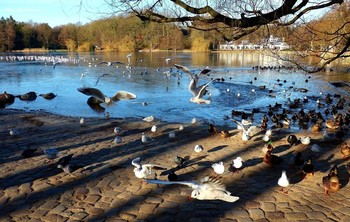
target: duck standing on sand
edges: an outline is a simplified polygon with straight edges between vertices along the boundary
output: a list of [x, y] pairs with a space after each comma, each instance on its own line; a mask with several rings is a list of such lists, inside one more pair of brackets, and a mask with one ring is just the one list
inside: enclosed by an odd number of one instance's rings
[[272, 152], [271, 151], [267, 151], [263, 158], [263, 162], [271, 167], [281, 164], [283, 161], [284, 160], [280, 157], [276, 155], [272, 154]]
[[328, 175], [323, 177], [322, 180], [322, 182], [324, 187], [324, 191], [325, 195], [329, 195], [329, 192], [337, 192], [340, 188], [340, 181], [339, 181], [337, 165], [334, 165], [331, 169]]

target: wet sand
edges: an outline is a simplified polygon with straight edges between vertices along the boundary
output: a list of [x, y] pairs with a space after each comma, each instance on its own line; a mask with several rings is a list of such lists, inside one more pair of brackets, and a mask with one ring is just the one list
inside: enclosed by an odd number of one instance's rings
[[[338, 145], [349, 141], [349, 132], [340, 140], [324, 141], [321, 132], [315, 133], [305, 130], [296, 133], [297, 137], [305, 135], [311, 136], [313, 144], [317, 144], [322, 148], [319, 153], [312, 152], [309, 146], [300, 144], [289, 148], [286, 138], [291, 134], [288, 128], [273, 131], [274, 154], [284, 159], [280, 166], [271, 167], [262, 162], [264, 141], [262, 139], [263, 133], [259, 132], [249, 141], [241, 141], [242, 132], [231, 126], [217, 126], [218, 130], [229, 130], [230, 138], [221, 138], [220, 134], [212, 135], [208, 130], [208, 125], [203, 123], [186, 123], [183, 131], [178, 130], [181, 123], [154, 122], [148, 123], [136, 118], [114, 119], [86, 118], [83, 126], [79, 122], [80, 118], [55, 115], [38, 111], [28, 112], [19, 110], [5, 109], [0, 111], [0, 157], [0, 221], [350, 221], [350, 207], [349, 176], [344, 166], [349, 161], [343, 158]], [[212, 163], [223, 161], [226, 168], [224, 173], [218, 177], [233, 195], [241, 197], [237, 202], [229, 203], [218, 200], [188, 200], [192, 188], [180, 185], [163, 185], [147, 184], [135, 177], [131, 160], [140, 156], [143, 163], [154, 163], [165, 166], [169, 169], [177, 167], [173, 160], [176, 155], [188, 156], [189, 160], [184, 166], [176, 171], [179, 180], [198, 180], [206, 175], [217, 176], [211, 167]], [[299, 170], [290, 165], [290, 160], [297, 151], [301, 151], [305, 158], [312, 155], [315, 166], [314, 176], [306, 177], [303, 181]], [[331, 193], [329, 197], [324, 194], [322, 179], [334, 164], [338, 164], [341, 189], [336, 193]], [[74, 153], [71, 163], [80, 168], [69, 174], [57, 168], [58, 158]], [[281, 192], [277, 182], [282, 170], [286, 170], [292, 184], [287, 188], [288, 194]], [[243, 169], [235, 173], [229, 171], [229, 166], [238, 155], [244, 160]], [[59, 149], [59, 156], [53, 160], [48, 160], [42, 150], [53, 147]], [[123, 129], [120, 135], [123, 141], [117, 145], [113, 141], [116, 136], [112, 130], [117, 126]], [[20, 153], [29, 148], [38, 149], [32, 158], [23, 158]], [[141, 141], [142, 131], [153, 138], [152, 144], [145, 146]], [[201, 144], [204, 148], [203, 153], [194, 153], [195, 144]], [[167, 172], [158, 171], [158, 179], [167, 180]], [[8, 131], [14, 127], [20, 135], [11, 136]], [[176, 138], [171, 140], [168, 136], [169, 131], [176, 131]], [[150, 130], [155, 123], [159, 130], [154, 134]]]

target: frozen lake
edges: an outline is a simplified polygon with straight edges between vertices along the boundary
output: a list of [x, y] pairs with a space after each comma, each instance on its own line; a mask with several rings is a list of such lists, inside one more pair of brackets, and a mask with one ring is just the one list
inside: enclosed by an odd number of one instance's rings
[[[339, 75], [332, 73], [308, 74], [298, 70], [284, 68], [278, 69], [253, 69], [254, 66], [267, 66], [276, 67], [289, 64], [284, 64], [272, 58], [261, 54], [247, 53], [190, 53], [140, 52], [131, 54], [130, 60], [131, 72], [126, 69], [126, 65], [116, 65], [108, 66], [103, 64], [96, 66], [94, 65], [102, 61], [118, 61], [128, 64], [127, 53], [80, 53], [30, 54], [36, 56], [37, 61], [0, 61], [0, 90], [16, 95], [34, 91], [38, 94], [52, 92], [58, 95], [52, 100], [46, 100], [39, 96], [35, 101], [28, 102], [17, 99], [9, 108], [29, 110], [41, 110], [62, 115], [82, 117], [104, 117], [107, 111], [111, 117], [144, 117], [152, 115], [164, 121], [179, 122], [190, 122], [194, 117], [205, 120], [212, 121], [217, 124], [224, 124], [224, 115], [231, 116], [231, 110], [245, 111], [249, 112], [254, 108], [259, 108], [262, 113], [257, 115], [266, 114], [269, 104], [282, 103], [286, 109], [288, 97], [292, 100], [306, 96], [310, 99], [309, 103], [305, 105], [305, 109], [315, 109], [316, 100], [328, 93], [349, 96], [348, 92], [342, 88], [334, 88], [328, 81], [349, 80], [348, 75]], [[173, 64], [180, 64], [186, 66], [195, 73], [208, 66], [213, 70], [209, 74], [200, 77], [199, 84], [205, 83], [213, 78], [221, 80], [213, 83], [207, 88], [211, 95], [211, 103], [207, 105], [190, 103], [191, 94], [188, 90], [189, 78], [187, 74], [179, 72]], [[85, 86], [94, 87], [99, 89], [109, 97], [120, 90], [130, 91], [138, 96], [135, 100], [121, 101], [105, 108], [104, 112], [98, 112], [89, 107], [86, 102], [89, 97], [77, 91], [77, 88]], [[172, 69], [170, 79], [163, 73]], [[299, 88], [309, 89], [307, 93], [300, 93]], [[29, 54], [15, 54], [26, 59]], [[52, 60], [61, 62], [53, 68]], [[97, 86], [96, 84], [97, 78], [103, 74], [109, 74], [99, 79]], [[165, 63], [167, 58], [170, 58], [169, 63]], [[257, 122], [262, 121], [258, 115]], [[142, 103], [150, 104], [145, 107]], [[44, 62], [44, 58], [51, 60]], [[261, 90], [262, 85], [267, 88]], [[240, 97], [236, 97], [239, 92]]]

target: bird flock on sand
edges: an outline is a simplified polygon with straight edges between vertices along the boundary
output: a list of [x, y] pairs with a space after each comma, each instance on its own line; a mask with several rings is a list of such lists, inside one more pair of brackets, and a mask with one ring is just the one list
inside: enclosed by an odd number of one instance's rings
[[[220, 131], [214, 123], [208, 123], [208, 131], [210, 136], [220, 135], [222, 139], [234, 137], [245, 144], [254, 139], [260, 139], [264, 145], [261, 148], [261, 163], [266, 165], [273, 171], [278, 171], [281, 176], [277, 178], [275, 184], [281, 188], [281, 192], [288, 194], [291, 190], [294, 175], [301, 175], [301, 181], [313, 176], [320, 166], [314, 163], [326, 149], [319, 144], [326, 143], [334, 143], [339, 144], [338, 148], [342, 158], [337, 163], [331, 166], [320, 182], [326, 195], [337, 192], [342, 188], [338, 165], [343, 164], [350, 175], [350, 163], [344, 163], [350, 156], [350, 148], [346, 141], [350, 119], [349, 101], [340, 94], [321, 95], [316, 98], [307, 98], [306, 96], [292, 100], [289, 97], [285, 104], [276, 103], [254, 109], [250, 112], [236, 110], [232, 110], [231, 115], [227, 115], [223, 118], [230, 120], [237, 126], [237, 130], [224, 128]], [[131, 164], [135, 177], [148, 184], [169, 185], [182, 185], [190, 187], [192, 191], [190, 197], [200, 200], [220, 200], [228, 202], [235, 202], [241, 198], [231, 194], [220, 180], [221, 176], [228, 172], [239, 173], [249, 167], [244, 164], [250, 160], [237, 156], [231, 160], [229, 169], [226, 169], [224, 161], [213, 162], [208, 168], [212, 169], [214, 175], [206, 176], [197, 181], [179, 181], [175, 170], [186, 166], [191, 161], [189, 157], [183, 157], [177, 154], [173, 160], [176, 165], [174, 170], [160, 164], [146, 163], [141, 155], [131, 160]], [[212, 71], [208, 66], [196, 74], [184, 65], [173, 64], [179, 71], [187, 74], [189, 78], [188, 90], [192, 95], [190, 102], [198, 104], [210, 104], [212, 99], [204, 97], [208, 94], [208, 87], [211, 83], [225, 80], [212, 78], [200, 86], [199, 82], [201, 77]], [[107, 107], [120, 100], [133, 100], [138, 97], [133, 93], [125, 91], [118, 91], [112, 96], [108, 96], [96, 87], [84, 87], [76, 88], [82, 94], [89, 96], [87, 103], [94, 106], [103, 104]], [[277, 153], [274, 144], [275, 139], [285, 135], [292, 128], [298, 128], [304, 132], [321, 134], [322, 138], [318, 140], [314, 139], [310, 136], [298, 136], [292, 133], [286, 136], [286, 149], [290, 150], [294, 157], [288, 160]], [[78, 166], [71, 163], [75, 154], [60, 156], [58, 148], [49, 148], [42, 151], [50, 162], [58, 158], [57, 167], [65, 173], [73, 173]], [[20, 95], [14, 95], [4, 92], [0, 96], [0, 107], [4, 108], [14, 102], [15, 98], [28, 101], [35, 100], [38, 95], [46, 99], [52, 99], [56, 97], [55, 93], [38, 94], [34, 92], [30, 92]], [[155, 123], [156, 119], [153, 115], [141, 119], [150, 124], [150, 132], [141, 132], [140, 141], [145, 147], [157, 145], [157, 139], [150, 136], [158, 134], [159, 128]], [[175, 141], [181, 132], [186, 128], [186, 124], [181, 124], [178, 129], [167, 132], [170, 141]], [[124, 144], [122, 135], [123, 129], [119, 127], [114, 127], [113, 131], [115, 135], [114, 144]], [[27, 149], [22, 152], [23, 158], [29, 158], [38, 154], [39, 149]], [[196, 144], [193, 148], [193, 155], [199, 155], [207, 150], [202, 144]], [[126, 64], [116, 61], [103, 61], [95, 64], [95, 66], [104, 65], [110, 66]], [[168, 181], [158, 179], [158, 175], [162, 175], [163, 171], [168, 171]], [[304, 105], [315, 100], [314, 109], [305, 110]], [[130, 63], [131, 53], [127, 57], [126, 70], [131, 72], [132, 68]], [[20, 132], [10, 128], [9, 135], [14, 136], [20, 136]], [[291, 175], [292, 170], [285, 169], [285, 163], [298, 171]], [[297, 92], [305, 93], [309, 91], [305, 88], [295, 88]], [[82, 117], [79, 122], [83, 128], [87, 125]], [[199, 120], [194, 117], [190, 125], [198, 124]], [[166, 58], [165, 64], [168, 68], [172, 58]], [[287, 82], [278, 79], [276, 84], [281, 84]], [[259, 114], [262, 120], [256, 120], [255, 114]], [[96, 81], [96, 86], [101, 78], [107, 75], [103, 74]], [[164, 73], [168, 78], [172, 72], [168, 71]], [[265, 85], [258, 90], [267, 90]], [[61, 62], [55, 61], [54, 67]], [[273, 91], [269, 95], [275, 96]], [[232, 136], [232, 130], [236, 132]], [[257, 67], [253, 69], [264, 69]]]

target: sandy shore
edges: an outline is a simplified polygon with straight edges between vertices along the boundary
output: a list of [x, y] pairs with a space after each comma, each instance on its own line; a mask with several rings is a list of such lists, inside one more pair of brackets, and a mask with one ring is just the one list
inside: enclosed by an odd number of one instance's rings
[[[342, 140], [324, 142], [322, 132], [316, 133], [305, 130], [296, 133], [297, 137], [304, 135], [312, 136], [312, 144], [317, 144], [322, 148], [319, 153], [312, 152], [308, 146], [302, 144], [289, 148], [286, 138], [291, 134], [289, 129], [274, 130], [272, 140], [275, 148], [273, 152], [284, 159], [282, 166], [270, 167], [262, 162], [263, 152], [262, 133], [258, 133], [249, 141], [241, 141], [241, 131], [231, 126], [217, 126], [219, 130], [229, 130], [230, 138], [221, 138], [220, 134], [212, 135], [208, 132], [208, 125], [199, 123], [193, 124], [186, 122], [184, 130], [179, 130], [180, 123], [153, 122], [149, 123], [134, 118], [114, 119], [85, 118], [84, 126], [79, 123], [80, 118], [60, 116], [38, 111], [32, 112], [6, 109], [0, 111], [0, 157], [0, 221], [350, 221], [350, 206], [349, 177], [344, 165], [349, 161], [343, 158], [338, 145], [348, 141], [348, 132]], [[241, 197], [236, 203], [229, 203], [217, 200], [211, 201], [188, 200], [192, 188], [180, 185], [166, 185], [145, 184], [135, 177], [131, 160], [140, 156], [144, 163], [154, 163], [165, 166], [169, 169], [176, 167], [174, 160], [175, 155], [188, 156], [189, 160], [186, 165], [176, 171], [179, 180], [198, 180], [206, 175], [217, 176], [211, 167], [212, 163], [223, 161], [227, 171], [219, 177], [233, 195]], [[302, 176], [297, 169], [290, 166], [290, 160], [297, 151], [301, 151], [305, 157], [312, 156], [315, 164], [315, 175], [301, 180]], [[341, 190], [326, 197], [323, 192], [322, 179], [334, 164], [338, 164]], [[71, 162], [81, 168], [69, 174], [57, 168], [57, 159], [69, 154], [74, 154]], [[291, 183], [286, 194], [280, 191], [277, 182], [282, 170], [286, 170]], [[244, 167], [239, 173], [233, 173], [228, 170], [233, 159], [239, 155], [244, 161]], [[59, 156], [54, 160], [48, 160], [42, 151], [53, 146], [59, 150]], [[122, 142], [118, 144], [114, 143], [115, 136], [113, 129], [117, 126], [123, 129], [121, 133]], [[20, 153], [29, 148], [38, 149], [32, 158], [23, 158]], [[141, 141], [142, 131], [154, 139], [147, 147]], [[193, 151], [196, 144], [203, 145], [204, 151], [198, 154]], [[158, 172], [158, 179], [167, 180], [166, 172]], [[169, 131], [176, 131], [176, 138], [171, 140], [168, 136]], [[11, 136], [8, 129], [16, 129], [20, 135]], [[155, 123], [159, 130], [154, 134], [150, 130]]]

